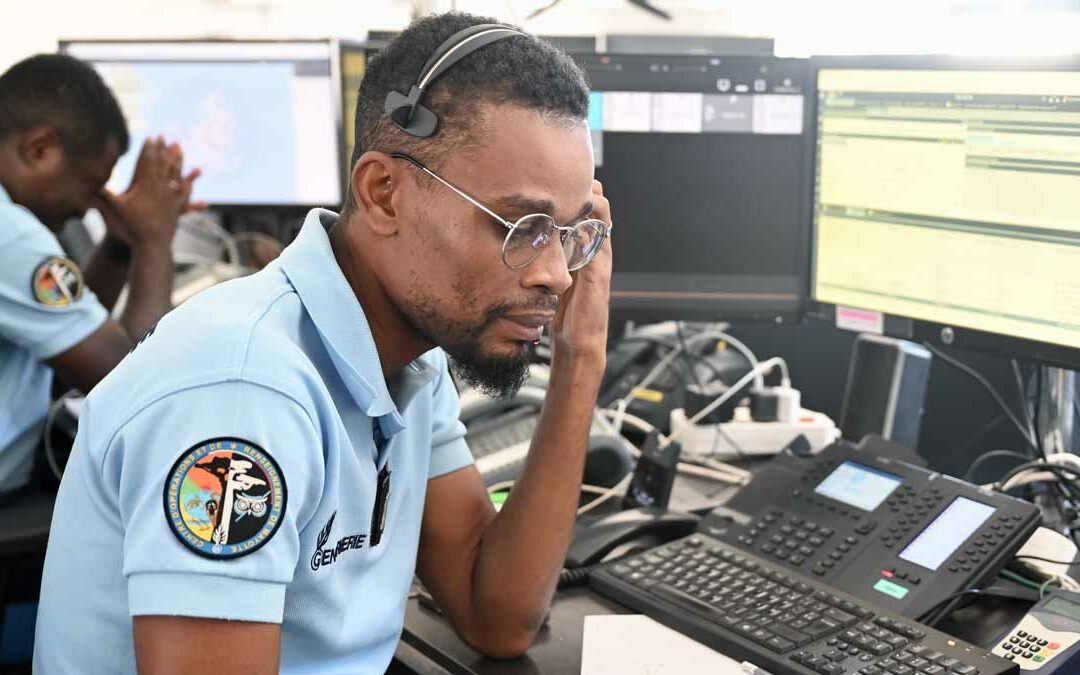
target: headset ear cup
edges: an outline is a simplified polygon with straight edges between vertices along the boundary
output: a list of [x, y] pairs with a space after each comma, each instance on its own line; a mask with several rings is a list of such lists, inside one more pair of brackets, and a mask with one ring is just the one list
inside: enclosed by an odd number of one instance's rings
[[[407, 133], [416, 137], [425, 138], [432, 136], [436, 131], [438, 124], [438, 118], [433, 112], [421, 104], [414, 104], [414, 96], [406, 96], [396, 91], [392, 91], [387, 94], [384, 106], [385, 112], [395, 124]], [[418, 94], [414, 86], [412, 94]]]
[[428, 138], [434, 134], [438, 126], [438, 118], [436, 114], [423, 105], [418, 105], [414, 108], [412, 117], [407, 126], [402, 126], [403, 130], [415, 137], [422, 138]]
[[408, 118], [411, 105], [409, 98], [397, 91], [390, 91], [387, 95], [384, 105], [384, 112], [396, 123], [400, 126], [408, 123]]

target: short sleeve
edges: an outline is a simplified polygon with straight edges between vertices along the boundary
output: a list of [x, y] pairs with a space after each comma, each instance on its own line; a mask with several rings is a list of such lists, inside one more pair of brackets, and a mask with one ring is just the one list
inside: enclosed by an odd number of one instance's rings
[[107, 472], [119, 476], [118, 502], [124, 529], [123, 571], [127, 580], [129, 615], [167, 615], [278, 623], [282, 622], [286, 588], [291, 581], [300, 555], [299, 534], [320, 500], [324, 475], [322, 444], [314, 421], [298, 402], [278, 391], [241, 380], [191, 388], [165, 396], [136, 414], [113, 438], [105, 463]]
[[465, 426], [460, 420], [460, 404], [457, 390], [449, 373], [445, 356], [441, 355], [434, 365], [440, 368], [440, 373], [434, 384], [432, 410], [432, 450], [429, 471], [429, 479], [444, 475], [473, 464], [474, 460], [465, 440]]
[[66, 351], [86, 338], [103, 324], [108, 314], [95, 295], [85, 284], [81, 270], [76, 263], [66, 258], [55, 237], [26, 210], [16, 206], [0, 204], [0, 236], [0, 265], [0, 337], [24, 348], [39, 360], [46, 360]]

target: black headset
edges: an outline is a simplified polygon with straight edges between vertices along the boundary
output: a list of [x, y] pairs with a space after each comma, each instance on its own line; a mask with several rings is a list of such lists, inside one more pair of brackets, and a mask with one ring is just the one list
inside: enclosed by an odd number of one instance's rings
[[457, 32], [441, 44], [423, 67], [417, 82], [411, 88], [407, 96], [395, 91], [389, 92], [385, 100], [384, 110], [393, 122], [408, 134], [420, 138], [427, 138], [435, 133], [439, 121], [437, 115], [422, 104], [423, 97], [430, 84], [456, 63], [473, 52], [500, 40], [518, 35], [528, 35], [517, 29], [499, 24], [479, 24]]

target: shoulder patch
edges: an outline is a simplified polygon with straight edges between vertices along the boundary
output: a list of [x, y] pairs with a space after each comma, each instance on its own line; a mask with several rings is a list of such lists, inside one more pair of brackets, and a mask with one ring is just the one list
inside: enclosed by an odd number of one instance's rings
[[40, 263], [34, 270], [31, 281], [31, 287], [34, 298], [41, 304], [53, 307], [65, 307], [80, 299], [84, 289], [84, 280], [82, 272], [78, 265], [69, 259], [61, 257], [49, 257]]
[[163, 494], [165, 516], [171, 529], [182, 544], [201, 556], [216, 559], [234, 559], [256, 551], [272, 538], [282, 522], [287, 502], [287, 490], [284, 477], [276, 461], [258, 445], [240, 438], [220, 437], [200, 442], [183, 453], [170, 470]]

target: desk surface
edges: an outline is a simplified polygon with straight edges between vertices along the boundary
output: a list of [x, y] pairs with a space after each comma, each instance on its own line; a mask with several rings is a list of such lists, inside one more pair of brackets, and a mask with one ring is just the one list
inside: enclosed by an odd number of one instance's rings
[[[459, 639], [441, 615], [420, 605], [414, 598], [408, 603], [402, 641], [418, 653], [444, 670], [452, 674], [529, 675], [543, 673], [571, 674], [580, 672], [581, 664], [584, 617], [588, 615], [630, 613], [629, 609], [592, 593], [585, 586], [558, 593], [552, 605], [549, 623], [541, 632], [535, 644], [521, 660], [497, 661], [484, 658]], [[405, 663], [419, 672], [425, 672], [424, 666], [402, 658]]]

